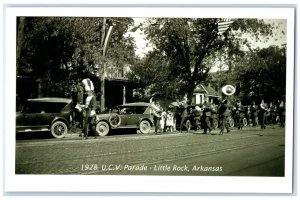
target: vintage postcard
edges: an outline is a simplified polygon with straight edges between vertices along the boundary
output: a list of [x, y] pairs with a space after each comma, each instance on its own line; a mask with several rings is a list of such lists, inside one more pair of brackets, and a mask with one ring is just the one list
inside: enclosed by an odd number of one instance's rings
[[5, 8], [5, 98], [5, 183], [5, 191], [12, 192], [153, 192], [228, 193], [292, 193], [293, 173], [294, 48], [295, 8], [241, 7], [226, 8], [208, 7], [96, 7], [21, 7], [12, 5]]

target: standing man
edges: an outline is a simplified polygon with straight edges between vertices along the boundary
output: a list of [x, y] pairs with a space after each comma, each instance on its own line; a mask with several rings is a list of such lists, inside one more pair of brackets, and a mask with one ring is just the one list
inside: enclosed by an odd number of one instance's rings
[[88, 139], [88, 133], [89, 129], [93, 130], [94, 133], [96, 133], [95, 129], [96, 113], [96, 98], [94, 94], [94, 88], [93, 84], [90, 79], [84, 79], [82, 82], [84, 86], [86, 98], [84, 98], [84, 104], [85, 114], [84, 121], [83, 132], [85, 139]]
[[224, 130], [225, 127], [226, 129], [228, 134], [230, 132], [229, 123], [228, 124], [231, 112], [230, 111], [230, 107], [229, 103], [227, 99], [224, 99], [221, 104], [219, 108], [219, 118], [221, 123], [220, 126], [221, 132], [220, 130], [220, 135], [223, 134]]
[[257, 124], [257, 119], [256, 121], [257, 115], [257, 107], [255, 103], [255, 101], [253, 101], [251, 107], [250, 106], [251, 114], [251, 119], [253, 127], [255, 127]]
[[259, 107], [259, 111], [258, 115], [260, 124], [261, 125], [261, 129], [265, 129], [266, 127], [265, 122], [266, 120], [267, 106], [264, 102], [264, 100], [262, 100]]
[[75, 106], [74, 109], [75, 116], [74, 117], [75, 127], [83, 128], [83, 113], [82, 109], [83, 101], [83, 89], [80, 83], [79, 83], [75, 86], [76, 88], [76, 95], [75, 93], [72, 97], [74, 106]]
[[204, 134], [207, 134], [207, 130], [209, 130], [209, 134], [211, 132], [212, 128], [211, 129], [211, 124], [212, 110], [210, 102], [205, 102], [204, 107], [203, 114], [204, 130]]
[[[184, 122], [185, 123], [189, 115], [187, 102], [185, 101], [184, 101], [180, 103], [180, 108], [181, 106], [180, 110], [182, 110], [182, 112], [180, 116], [181, 121], [180, 122], [180, 132], [181, 134], [184, 126]], [[189, 128], [187, 126], [187, 132], [189, 132]]]
[[161, 113], [161, 109], [160, 105], [158, 101], [153, 101], [155, 102], [150, 101], [151, 105], [151, 114], [153, 115], [153, 119], [155, 128], [155, 134], [157, 134], [159, 129], [160, 129], [160, 125]]
[[285, 106], [286, 106], [284, 101], [282, 100], [280, 103], [278, 110], [279, 114], [280, 122], [280, 126], [283, 127], [285, 126]]
[[240, 100], [238, 100], [236, 107], [236, 114], [238, 126], [239, 131], [241, 129], [242, 129], [244, 125], [243, 120], [245, 116], [244, 109], [242, 105]]

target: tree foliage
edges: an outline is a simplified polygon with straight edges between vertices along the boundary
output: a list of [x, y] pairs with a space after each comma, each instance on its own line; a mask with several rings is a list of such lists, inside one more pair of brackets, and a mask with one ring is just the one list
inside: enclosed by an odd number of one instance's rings
[[[165, 65], [159, 69], [164, 73], [167, 68], [166, 81], [180, 89], [173, 92], [178, 92], [177, 95], [183, 95], [187, 93], [190, 100], [196, 86], [206, 80], [212, 66], [212, 61], [221, 53], [223, 57], [227, 58], [230, 67], [231, 59], [235, 56], [243, 53], [243, 48], [248, 45], [250, 41], [246, 38], [242, 37], [245, 33], [254, 38], [259, 39], [272, 33], [271, 25], [265, 24], [263, 20], [251, 19], [235, 19], [233, 23], [229, 26], [228, 30], [221, 34], [218, 33], [218, 22], [222, 19], [181, 18], [155, 18], [148, 21], [148, 25], [145, 29], [148, 38], [153, 45], [153, 49], [161, 54], [161, 60], [165, 60]], [[148, 60], [145, 64], [146, 66], [149, 62]], [[160, 84], [159, 82], [154, 84]]]
[[263, 98], [267, 102], [276, 102], [285, 98], [286, 86], [286, 47], [272, 46], [262, 49], [258, 48], [251, 51], [244, 52], [244, 54], [240, 56], [236, 56], [232, 61], [232, 71], [220, 71], [210, 74], [209, 78], [205, 81], [212, 84], [213, 87], [220, 88], [225, 85], [224, 83], [233, 85], [237, 87], [236, 97], [242, 100], [242, 103], [249, 104], [253, 101], [259, 104]]
[[260, 102], [262, 98], [267, 102], [275, 102], [279, 100], [285, 99], [286, 87], [286, 47], [279, 48], [278, 46], [270, 46], [270, 47], [261, 49], [257, 49], [249, 53], [249, 55], [244, 57], [242, 61], [237, 64], [235, 72], [236, 81], [241, 83], [241, 92], [240, 96], [245, 102], [253, 100], [253, 101]]
[[[78, 79], [86, 77], [97, 78], [103, 74], [101, 70], [105, 63], [112, 63], [118, 67], [123, 67], [124, 64], [132, 64], [135, 60], [134, 50], [135, 46], [132, 38], [123, 36], [134, 21], [130, 18], [111, 18], [106, 20], [105, 26], [103, 24], [103, 18], [91, 17], [27, 17], [19, 21], [18, 25], [22, 27], [18, 29], [23, 31], [18, 33], [18, 37], [23, 39], [18, 41], [19, 52], [17, 71], [18, 75], [28, 75], [41, 79], [45, 92], [49, 92], [50, 88], [56, 91], [60, 91], [62, 85], [69, 85]], [[103, 56], [103, 45], [101, 42], [101, 38], [106, 36], [108, 28], [113, 24], [113, 30], [109, 40], [109, 48], [105, 56]], [[102, 27], [105, 27], [105, 33], [103, 31]], [[57, 95], [65, 95], [60, 93]]]

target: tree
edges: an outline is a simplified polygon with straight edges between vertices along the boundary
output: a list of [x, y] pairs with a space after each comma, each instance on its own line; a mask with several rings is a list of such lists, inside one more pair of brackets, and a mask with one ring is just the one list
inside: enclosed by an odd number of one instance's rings
[[[145, 29], [148, 38], [153, 45], [155, 50], [159, 52], [166, 62], [168, 66], [163, 66], [169, 70], [169, 79], [167, 80], [171, 85], [174, 80], [179, 81], [180, 91], [185, 91], [188, 95], [188, 99], [191, 100], [195, 87], [207, 79], [210, 70], [212, 66], [210, 64], [210, 59], [214, 58], [219, 52], [223, 52], [230, 62], [233, 57], [241, 52], [243, 47], [249, 45], [249, 42], [247, 38], [242, 38], [243, 34], [247, 33], [256, 39], [260, 39], [262, 35], [266, 36], [272, 33], [271, 25], [265, 24], [263, 20], [251, 19], [234, 19], [234, 22], [230, 25], [226, 31], [221, 34], [218, 31], [218, 23], [222, 19], [179, 18], [157, 18], [148, 20], [148, 25]], [[229, 62], [229, 69], [231, 65]]]
[[244, 101], [249, 103], [252, 101], [260, 102], [262, 98], [267, 102], [275, 102], [285, 98], [286, 88], [286, 47], [284, 46], [281, 48], [277, 46], [270, 46], [270, 47], [261, 49], [257, 49], [251, 52], [248, 52], [247, 56], [246, 56], [237, 63], [234, 78], [235, 76], [236, 81], [241, 83], [241, 97]]
[[[144, 94], [144, 98], [148, 99], [153, 95], [158, 98], [171, 99], [176, 99], [178, 93], [182, 93], [180, 86], [180, 79], [175, 77], [170, 74], [170, 68], [167, 61], [164, 56], [161, 55], [159, 51], [153, 51], [148, 54], [134, 66], [132, 66], [128, 79], [135, 80], [140, 82], [147, 87], [145, 87], [146, 94]], [[173, 80], [172, 81], [167, 80]]]
[[[53, 90], [52, 95], [66, 95], [63, 93], [68, 92], [69, 85], [78, 79], [89, 77], [96, 79], [103, 75], [101, 69], [105, 63], [110, 63], [121, 69], [125, 64], [132, 64], [135, 60], [134, 50], [135, 46], [132, 38], [124, 36], [133, 20], [130, 18], [111, 18], [107, 20], [106, 33], [109, 25], [114, 25], [113, 31], [110, 37], [109, 48], [104, 58], [101, 43], [103, 22], [103, 18], [91, 17], [27, 17], [25, 18], [20, 18], [18, 25], [20, 30], [20, 34], [24, 39], [20, 38], [18, 41], [19, 56], [17, 69], [18, 75], [29, 75], [41, 80], [44, 89], [44, 93], [49, 94], [49, 90]], [[96, 87], [100, 84], [95, 82]]]

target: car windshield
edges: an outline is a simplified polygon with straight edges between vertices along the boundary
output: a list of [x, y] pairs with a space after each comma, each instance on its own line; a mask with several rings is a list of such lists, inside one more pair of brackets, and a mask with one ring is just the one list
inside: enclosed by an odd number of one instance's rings
[[66, 105], [66, 103], [60, 102], [34, 102], [28, 101], [24, 107], [23, 110], [23, 112], [30, 113], [58, 113], [62, 111], [62, 110]]
[[120, 106], [120, 114], [144, 114], [144, 113], [147, 108], [146, 106]]

